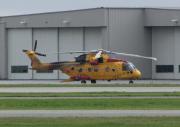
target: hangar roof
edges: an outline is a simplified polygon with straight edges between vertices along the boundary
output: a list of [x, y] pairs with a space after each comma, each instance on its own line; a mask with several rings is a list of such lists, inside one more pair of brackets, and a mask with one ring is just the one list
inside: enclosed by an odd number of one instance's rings
[[150, 9], [165, 10], [176, 10], [180, 11], [180, 8], [174, 7], [175, 8], [171, 7], [172, 8], [168, 7], [96, 7], [98, 8], [94, 8], [80, 9], [73, 10], [61, 11], [48, 12], [40, 13], [36, 13], [28, 14], [16, 15], [2, 16], [2, 18], [5, 17], [9, 17], [24, 16], [36, 15], [43, 14], [47, 14], [62, 13], [72, 12], [81, 11], [91, 10], [100, 9]]
[[[159, 8], [144, 7], [138, 8], [140, 7], [101, 7], [97, 8], [92, 8], [86, 9], [74, 10], [55, 12], [40, 13], [32, 14], [19, 15], [9, 16], [5, 16], [0, 18], [0, 23], [6, 22], [6, 26], [7, 28], [26, 27], [90, 27], [106, 27], [107, 25], [107, 11], [105, 10], [112, 9], [142, 9], [143, 12], [144, 10], [144, 26], [148, 27], [157, 26], [180, 26], [180, 8], [164, 8], [159, 7]], [[28, 22], [28, 25], [24, 23]], [[70, 25], [68, 24], [71, 23]]]

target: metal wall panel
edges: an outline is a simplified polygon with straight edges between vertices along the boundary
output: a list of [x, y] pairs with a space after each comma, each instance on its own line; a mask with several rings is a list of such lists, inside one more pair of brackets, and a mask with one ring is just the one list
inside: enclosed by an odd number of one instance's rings
[[90, 50], [101, 49], [102, 47], [102, 28], [85, 28], [85, 36], [84, 34], [85, 38], [85, 50], [89, 51]]
[[[145, 13], [144, 18], [145, 20], [144, 25], [147, 26], [151, 26], [149, 27], [156, 26], [179, 26], [180, 12], [179, 10], [171, 9], [145, 9]], [[177, 20], [177, 23], [173, 21], [173, 20]]]
[[[110, 9], [109, 12], [109, 28], [108, 26], [109, 32], [109, 50], [113, 50], [113, 51], [130, 53], [142, 55], [147, 56], [151, 56], [151, 49], [152, 51], [151, 42], [151, 29], [145, 28], [144, 27], [144, 20], [143, 15], [144, 17], [143, 9]], [[152, 61], [143, 59], [129, 57], [125, 57], [121, 56], [122, 59], [130, 61], [134, 63], [137, 68], [141, 70], [142, 74], [142, 78], [151, 78], [151, 66]]]
[[[39, 56], [39, 59], [43, 62], [47, 63], [52, 62], [58, 62], [58, 55], [56, 54], [51, 54], [51, 53], [55, 53], [58, 52], [58, 30], [55, 28], [52, 29], [48, 28], [45, 28], [41, 29], [33, 29], [33, 41], [34, 43], [36, 39], [38, 43], [37, 48], [37, 52], [44, 53], [48, 53], [47, 57], [43, 57]], [[54, 70], [53, 73], [37, 73], [37, 71], [33, 71], [33, 79], [58, 79], [58, 71], [56, 70]], [[48, 54], [49, 52], [50, 54]]]
[[30, 27], [30, 28], [49, 27], [87, 27], [106, 26], [105, 17], [105, 9], [87, 9], [85, 10], [68, 11], [62, 12], [45, 13], [39, 14], [26, 15], [14, 16], [4, 17], [3, 16], [2, 21], [6, 22], [7, 26], [7, 28], [22, 28], [26, 27], [26, 28]]
[[156, 65], [174, 65], [175, 59], [174, 54], [175, 50], [174, 43], [174, 28], [172, 27], [154, 27], [152, 30], [152, 54], [155, 58], [156, 56], [158, 60], [157, 62], [153, 62], [152, 67], [152, 78], [155, 79], [174, 79], [174, 73], [156, 73], [156, 68], [155, 70]]
[[[59, 50], [60, 52], [75, 51], [82, 51], [83, 49], [83, 28], [60, 28], [59, 33]], [[74, 60], [74, 57], [80, 54], [72, 54], [74, 55], [66, 54], [62, 54], [64, 55], [59, 55], [60, 62], [61, 61]], [[65, 79], [68, 78], [65, 74], [61, 73], [60, 74], [59, 78], [61, 79]]]
[[7, 54], [8, 54], [7, 49], [6, 36], [6, 32], [5, 25], [4, 23], [0, 23], [0, 79], [6, 79], [8, 78], [7, 73], [8, 75], [7, 67], [8, 69], [7, 62]]
[[174, 41], [174, 65], [175, 71], [174, 74], [175, 72], [175, 77], [173, 78], [178, 79], [180, 79], [180, 73], [179, 69], [180, 63], [180, 28], [179, 27], [175, 27], [177, 28], [174, 28], [174, 35], [175, 33], [174, 38], [175, 36]]
[[32, 29], [9, 29], [8, 32], [8, 78], [11, 79], [32, 79], [32, 70], [28, 70], [28, 73], [11, 73], [11, 66], [28, 65], [29, 69], [31, 67], [30, 64], [31, 63], [29, 59], [22, 51], [22, 49], [32, 49]]

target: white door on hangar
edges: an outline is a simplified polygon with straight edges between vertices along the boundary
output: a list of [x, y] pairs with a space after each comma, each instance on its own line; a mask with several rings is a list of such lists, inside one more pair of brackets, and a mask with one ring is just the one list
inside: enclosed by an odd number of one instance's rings
[[[60, 28], [59, 33], [59, 50], [60, 52], [77, 51], [82, 51], [83, 49], [83, 29], [81, 28]], [[72, 54], [74, 55], [66, 54], [62, 54], [64, 55], [59, 55], [60, 62], [61, 61], [74, 60], [74, 57], [80, 55], [78, 54]], [[67, 79], [68, 77], [68, 76], [60, 72], [59, 78], [62, 79]]]
[[173, 78], [178, 79], [180, 79], [180, 55], [179, 57], [180, 51], [179, 49], [180, 45], [180, 28], [178, 27], [173, 28], [175, 29], [174, 32], [174, 69], [175, 77]]
[[[33, 29], [33, 46], [36, 39], [37, 41], [37, 47], [36, 51], [42, 53], [49, 54], [45, 57], [39, 56], [38, 57], [41, 61], [42, 62], [48, 63], [51, 62], [58, 62], [58, 55], [56, 54], [50, 54], [53, 53], [58, 52], [58, 30], [54, 28], [50, 29], [51, 28], [44, 28], [40, 29]], [[58, 70], [53, 70], [51, 71], [33, 71], [33, 79], [58, 79]]]
[[102, 29], [100, 28], [85, 28], [85, 50], [89, 51], [90, 50], [102, 49]]
[[[152, 56], [156, 57], [158, 59], [157, 62], [152, 62], [152, 78], [155, 79], [174, 79], [174, 60], [175, 62], [174, 51], [175, 50], [174, 43], [175, 37], [174, 32], [174, 28], [172, 27], [156, 27], [152, 29]], [[168, 67], [164, 67], [164, 65], [168, 65]], [[157, 64], [158, 66], [159, 69], [157, 69]]]
[[8, 78], [11, 79], [32, 79], [32, 70], [31, 70], [27, 68], [31, 68], [31, 63], [29, 59], [22, 51], [24, 49], [32, 49], [32, 29], [8, 29], [8, 37], [7, 35], [8, 43]]

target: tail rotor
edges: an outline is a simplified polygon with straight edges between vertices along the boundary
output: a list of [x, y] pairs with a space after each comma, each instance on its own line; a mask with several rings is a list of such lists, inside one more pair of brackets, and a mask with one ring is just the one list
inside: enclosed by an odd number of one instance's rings
[[33, 53], [39, 56], [44, 56], [45, 57], [47, 55], [42, 53], [36, 52], [37, 46], [37, 40], [35, 40], [35, 43], [33, 49], [31, 51], [23, 49], [22, 51], [26, 53], [28, 52]]
[[37, 40], [35, 40], [35, 44], [33, 50], [35, 53], [37, 46]]

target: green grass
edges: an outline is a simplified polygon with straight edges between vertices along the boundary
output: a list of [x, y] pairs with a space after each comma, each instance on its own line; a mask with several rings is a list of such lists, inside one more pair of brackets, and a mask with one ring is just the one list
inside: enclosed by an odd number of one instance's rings
[[133, 84], [120, 84], [116, 83], [102, 84], [65, 84], [59, 83], [61, 84], [0, 84], [0, 87], [180, 87], [180, 84], [135, 84], [137, 83]]
[[86, 93], [76, 92], [71, 92], [73, 93], [69, 92], [71, 93], [0, 93], [0, 97], [131, 97], [138, 96], [142, 97], [146, 96], [144, 97], [153, 96], [180, 96], [180, 92], [152, 92], [148, 93], [142, 92], [133, 92], [135, 93], [131, 92], [96, 92], [88, 93], [84, 92]]
[[110, 98], [112, 99], [37, 99], [39, 100], [33, 99], [5, 99], [0, 100], [0, 109], [50, 109], [54, 110], [59, 109], [70, 109], [74, 110], [79, 109], [97, 109], [101, 110], [106, 109], [104, 110], [113, 109], [148, 109], [158, 109], [160, 110], [171, 109], [169, 110], [178, 109], [179, 111], [180, 107], [180, 99], [156, 99], [158, 98], [152, 99], [123, 99], [125, 98], [119, 99], [114, 99]]
[[118, 117], [116, 118], [0, 118], [0, 126], [3, 127], [179, 127], [180, 125], [180, 117]]

